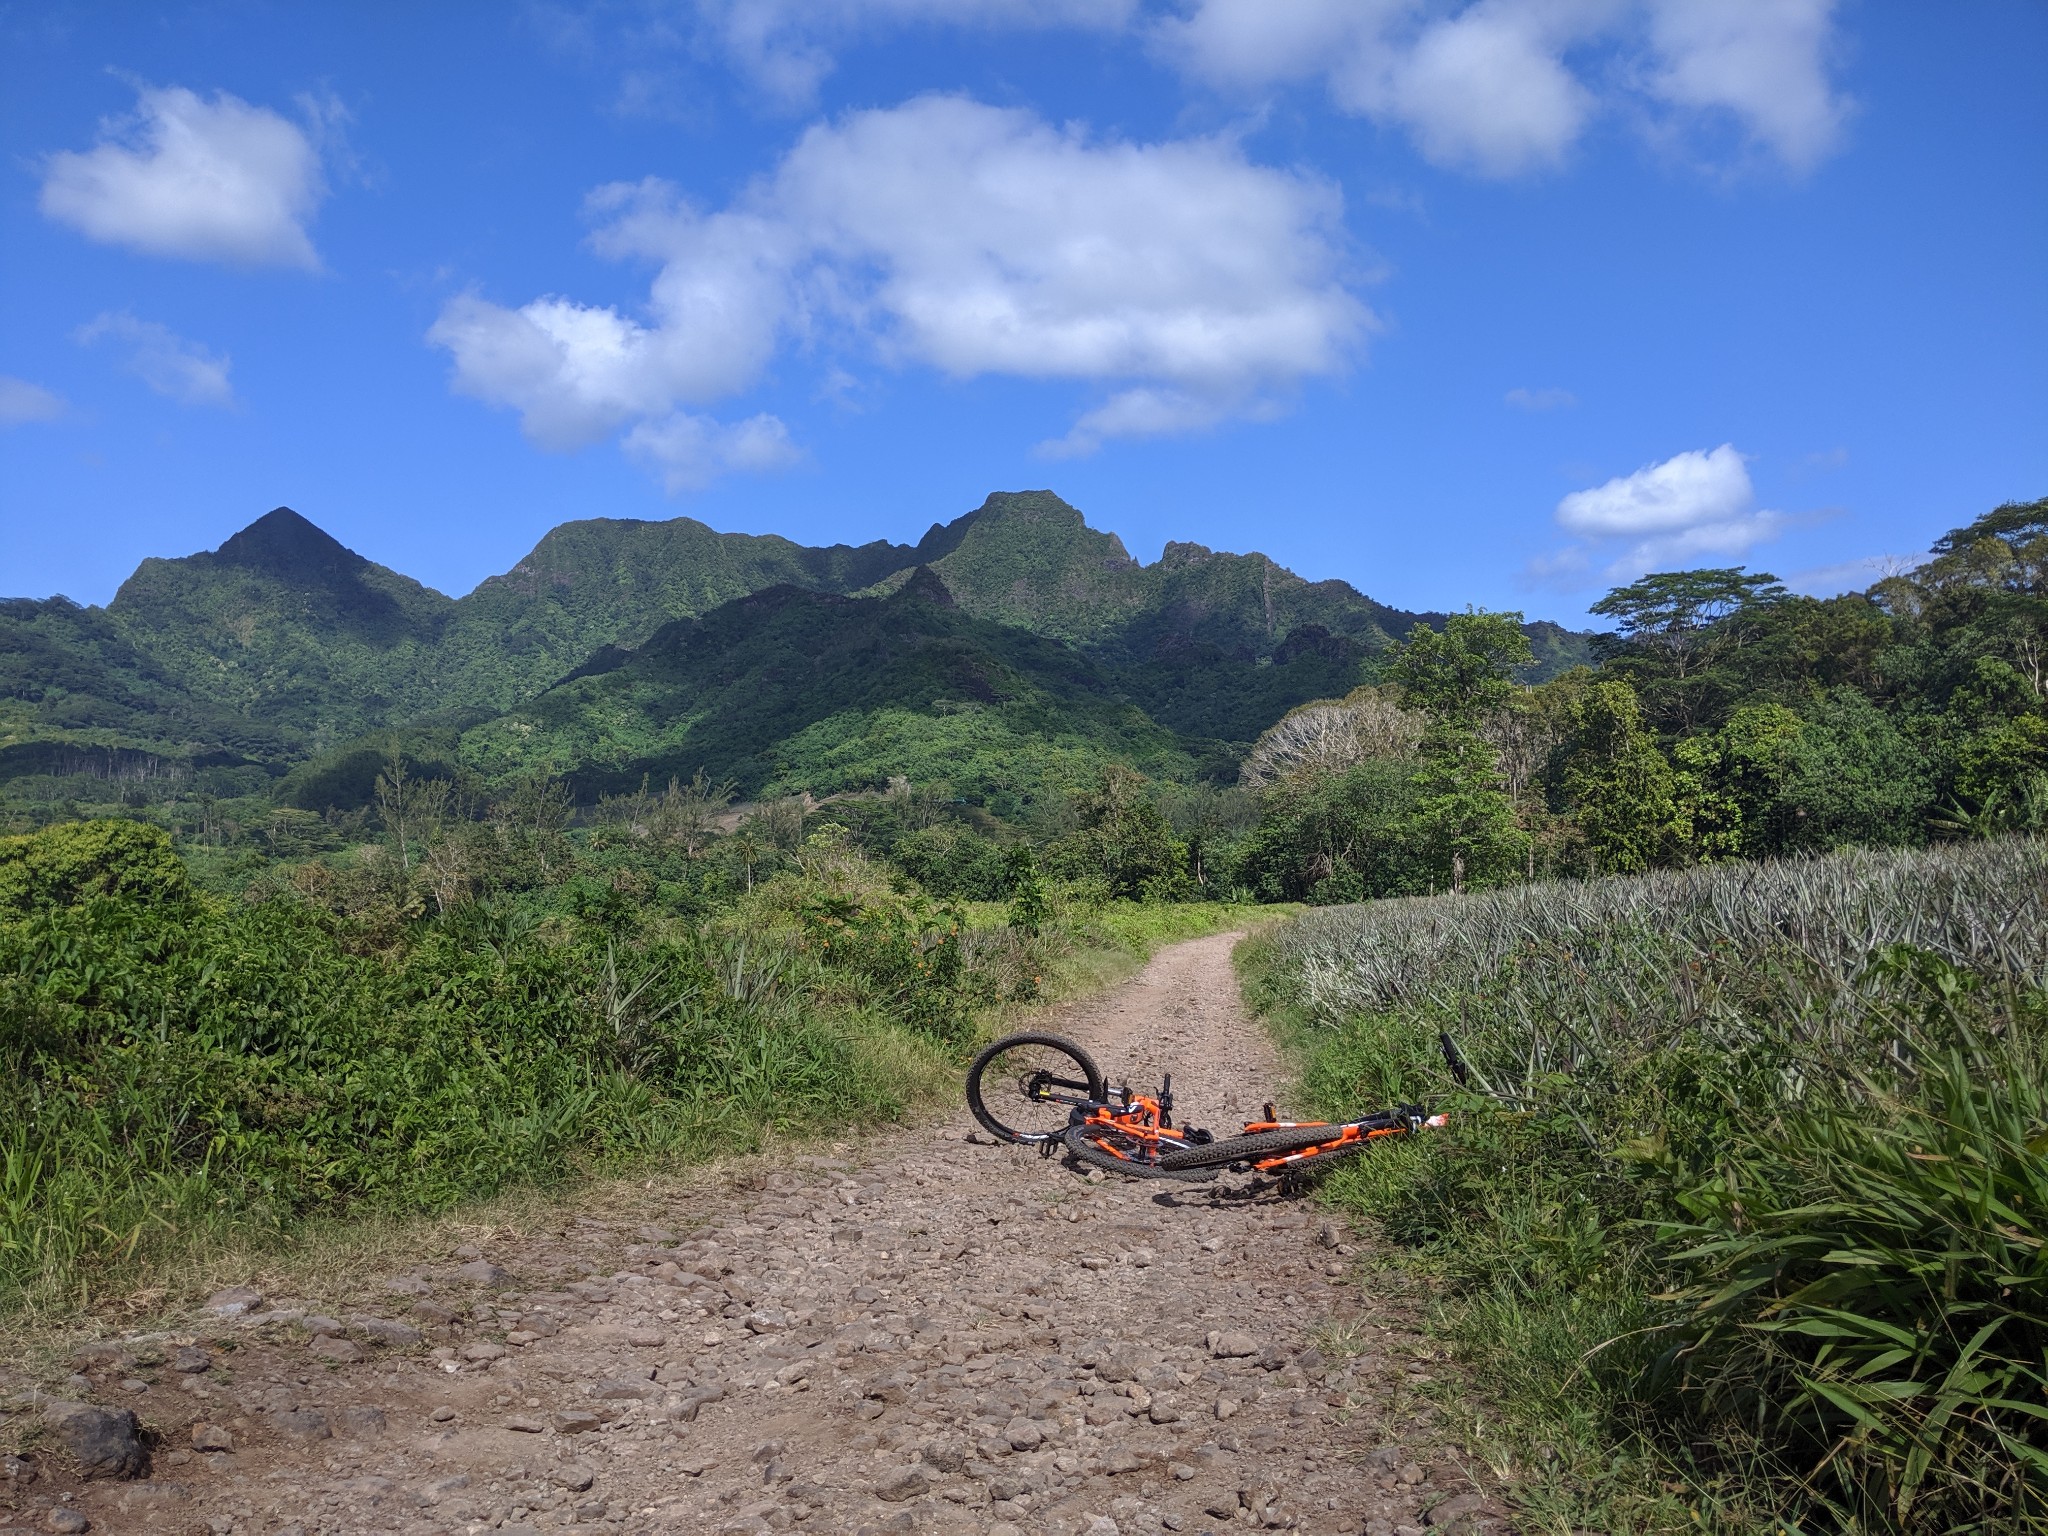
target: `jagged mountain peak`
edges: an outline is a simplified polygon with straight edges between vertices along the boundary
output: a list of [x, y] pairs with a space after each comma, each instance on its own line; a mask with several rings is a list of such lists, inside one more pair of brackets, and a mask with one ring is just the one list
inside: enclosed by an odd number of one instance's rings
[[260, 517], [213, 550], [211, 558], [217, 563], [258, 571], [287, 580], [348, 580], [372, 564], [290, 507], [280, 506]]

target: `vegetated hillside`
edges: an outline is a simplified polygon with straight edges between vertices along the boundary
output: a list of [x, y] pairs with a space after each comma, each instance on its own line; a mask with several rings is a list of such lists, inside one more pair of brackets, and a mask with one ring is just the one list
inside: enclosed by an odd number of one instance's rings
[[452, 599], [356, 554], [289, 508], [276, 508], [215, 550], [179, 559], [146, 559], [118, 591], [106, 614], [136, 648], [192, 696], [240, 714], [272, 721], [325, 741], [346, 737], [414, 708], [435, 675], [434, 658], [443, 628], [456, 608]]
[[[1309, 583], [1260, 555], [1229, 555], [1178, 542], [1147, 567], [1051, 492], [994, 493], [973, 513], [930, 528], [917, 545], [802, 546], [780, 537], [717, 533], [691, 518], [655, 523], [597, 518], [560, 525], [512, 570], [454, 601], [355, 553], [288, 508], [275, 509], [210, 553], [144, 561], [105, 611], [53, 600], [0, 605], [0, 773], [62, 776], [90, 762], [133, 778], [227, 761], [261, 765], [270, 774], [361, 744], [388, 727], [460, 729], [534, 699], [595, 656], [641, 647], [665, 624], [702, 616], [738, 598], [782, 585], [827, 594], [888, 594], [929, 568], [965, 617], [1069, 643], [1090, 657], [1087, 685], [1071, 697], [1049, 676], [1032, 729], [1096, 738], [1096, 689], [1118, 694], [1179, 738], [1202, 772], [1227, 778], [1246, 744], [1295, 703], [1354, 687], [1368, 661], [1428, 617], [1385, 608], [1340, 581]], [[837, 783], [856, 761], [886, 767], [885, 739], [863, 726], [858, 747], [810, 740], [770, 761], [756, 732], [696, 737], [740, 752], [730, 764], [709, 757], [712, 772], [777, 783], [808, 763]], [[926, 703], [926, 727], [884, 733], [907, 752], [902, 773], [966, 728]], [[1584, 657], [1585, 637], [1533, 624], [1543, 673]], [[601, 720], [573, 732], [558, 718], [549, 739], [608, 740], [615, 727]], [[1049, 723], [1069, 706], [1080, 715], [1056, 730]]]
[[635, 652], [608, 650], [542, 696], [466, 733], [462, 755], [494, 779], [545, 764], [570, 772], [583, 798], [708, 769], [752, 794], [769, 788], [827, 793], [903, 775], [920, 782], [948, 780], [956, 793], [1015, 815], [1041, 794], [1087, 783], [1109, 762], [1135, 763], [1155, 772], [1186, 771], [1187, 760], [1174, 736], [1129, 703], [1084, 654], [1060, 641], [963, 613], [937, 574], [923, 568], [888, 596], [847, 597], [780, 585], [665, 627]]
[[0, 775], [24, 772], [113, 772], [168, 750], [181, 759], [282, 755], [293, 739], [273, 724], [197, 698], [158, 657], [134, 645], [125, 628], [103, 610], [83, 607], [60, 598], [0, 600]]
[[884, 542], [811, 548], [778, 536], [717, 532], [692, 518], [659, 522], [613, 519], [578, 520], [555, 527], [509, 573], [488, 578], [458, 604], [443, 645], [446, 686], [466, 703], [506, 708], [538, 692], [604, 647], [636, 647], [669, 621], [702, 614], [740, 597], [784, 583], [839, 594], [864, 588], [916, 562], [913, 548]]

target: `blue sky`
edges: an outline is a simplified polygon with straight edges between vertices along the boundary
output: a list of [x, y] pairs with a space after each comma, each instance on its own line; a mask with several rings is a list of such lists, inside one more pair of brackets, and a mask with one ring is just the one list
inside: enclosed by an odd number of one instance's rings
[[1819, 592], [1853, 586], [2002, 500], [2048, 495], [2048, 9], [2029, 0], [1861, 0], [623, 0], [591, 5], [241, 4], [0, 5], [0, 593], [105, 601], [141, 557], [209, 548], [274, 504], [291, 504], [365, 554], [458, 595], [572, 516], [673, 517], [815, 542], [911, 539], [998, 489], [1051, 486], [1149, 560], [1169, 538], [1254, 550], [1405, 607], [1504, 606], [1574, 622], [1606, 587], [1643, 570], [1744, 562]]

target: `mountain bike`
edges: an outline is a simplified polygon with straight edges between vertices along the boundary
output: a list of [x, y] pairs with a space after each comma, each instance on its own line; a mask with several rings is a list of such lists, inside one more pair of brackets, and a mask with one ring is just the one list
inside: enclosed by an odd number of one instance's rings
[[[1174, 1126], [1170, 1073], [1155, 1096], [1136, 1093], [1126, 1084], [1111, 1093], [1105, 1075], [1083, 1047], [1059, 1035], [1028, 1031], [999, 1039], [984, 1049], [968, 1068], [967, 1101], [977, 1120], [1001, 1141], [1038, 1147], [1048, 1157], [1063, 1147], [1083, 1164], [1131, 1177], [1207, 1180], [1227, 1170], [1293, 1175], [1317, 1171], [1378, 1142], [1445, 1125], [1447, 1116], [1406, 1104], [1347, 1122], [1282, 1120], [1268, 1102], [1263, 1119], [1246, 1122], [1239, 1134], [1221, 1139], [1204, 1130]], [[1452, 1073], [1462, 1085], [1467, 1068], [1447, 1034], [1439, 1042]]]

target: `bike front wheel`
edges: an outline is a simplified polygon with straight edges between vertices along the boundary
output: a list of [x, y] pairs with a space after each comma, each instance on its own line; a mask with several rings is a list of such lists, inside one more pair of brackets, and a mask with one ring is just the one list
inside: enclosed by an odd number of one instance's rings
[[967, 1101], [978, 1122], [1001, 1141], [1034, 1144], [1060, 1139], [1066, 1129], [1076, 1100], [1101, 1101], [1106, 1098], [1106, 1080], [1091, 1056], [1074, 1041], [1048, 1033], [1027, 1032], [1000, 1038], [980, 1052], [969, 1067], [966, 1086]]

